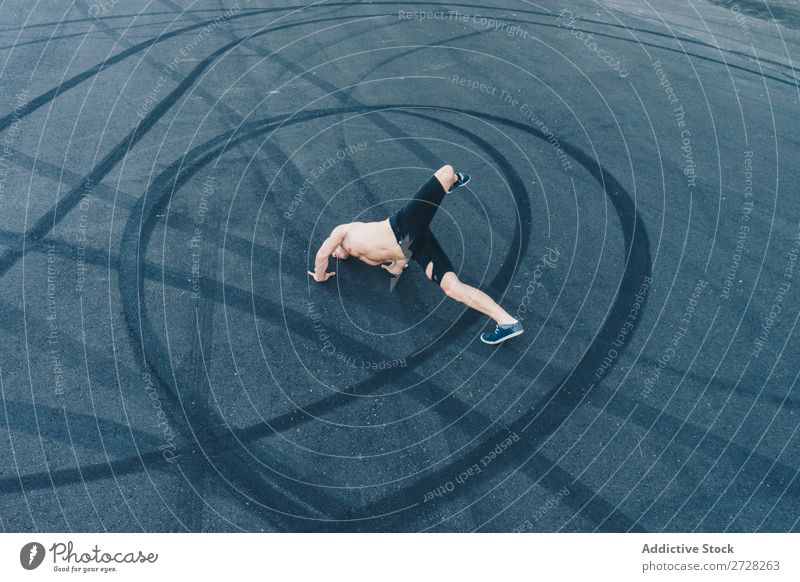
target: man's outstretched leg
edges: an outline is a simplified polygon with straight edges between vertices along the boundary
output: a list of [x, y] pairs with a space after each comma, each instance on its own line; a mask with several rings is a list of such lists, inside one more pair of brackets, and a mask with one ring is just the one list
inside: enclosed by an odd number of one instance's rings
[[[451, 271], [442, 276], [440, 285], [445, 294], [449, 297], [492, 318], [497, 324], [496, 329], [492, 332], [481, 334], [480, 338], [482, 342], [489, 344], [497, 344], [522, 334], [524, 330], [522, 324], [507, 312], [484, 292], [460, 281], [455, 273]], [[432, 263], [426, 273], [430, 278], [432, 274]]]

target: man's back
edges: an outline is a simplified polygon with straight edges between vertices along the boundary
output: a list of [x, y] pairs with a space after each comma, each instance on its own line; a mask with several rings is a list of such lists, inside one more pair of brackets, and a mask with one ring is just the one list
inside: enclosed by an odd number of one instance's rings
[[388, 219], [377, 222], [354, 222], [349, 224], [347, 231], [341, 243], [342, 248], [349, 254], [371, 265], [377, 265], [385, 262], [404, 259], [402, 250], [395, 239]]

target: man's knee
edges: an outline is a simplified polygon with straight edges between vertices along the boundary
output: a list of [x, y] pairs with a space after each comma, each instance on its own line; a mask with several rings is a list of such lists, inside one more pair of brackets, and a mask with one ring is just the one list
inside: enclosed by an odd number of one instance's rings
[[447, 272], [442, 278], [440, 286], [444, 293], [449, 297], [455, 300], [460, 300], [463, 285], [458, 278], [453, 272]]

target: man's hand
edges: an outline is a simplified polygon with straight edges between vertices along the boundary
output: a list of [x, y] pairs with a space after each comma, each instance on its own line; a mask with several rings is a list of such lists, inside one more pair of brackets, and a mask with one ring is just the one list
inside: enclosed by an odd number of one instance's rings
[[337, 274], [334, 272], [324, 272], [319, 276], [314, 272], [308, 270], [308, 274], [313, 277], [316, 282], [320, 283], [326, 281]]
[[329, 237], [325, 240], [316, 254], [315, 261], [315, 270], [307, 273], [312, 276], [316, 282], [320, 283], [329, 279], [330, 277], [335, 276], [335, 272], [327, 272], [329, 258], [341, 244], [351, 224], [341, 225], [334, 228]]

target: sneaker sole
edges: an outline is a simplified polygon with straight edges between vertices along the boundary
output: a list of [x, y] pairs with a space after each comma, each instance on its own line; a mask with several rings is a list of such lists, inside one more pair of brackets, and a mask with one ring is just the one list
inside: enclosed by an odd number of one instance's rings
[[470, 178], [464, 182], [457, 181], [450, 189], [448, 192], [452, 192], [454, 190], [459, 187], [464, 186], [470, 182], [471, 180], [471, 175]]
[[502, 343], [508, 340], [518, 336], [524, 333], [524, 330], [520, 330], [522, 331], [515, 332], [498, 340], [494, 341], [486, 341], [481, 335], [480, 340], [484, 343], [490, 345], [494, 345]]

